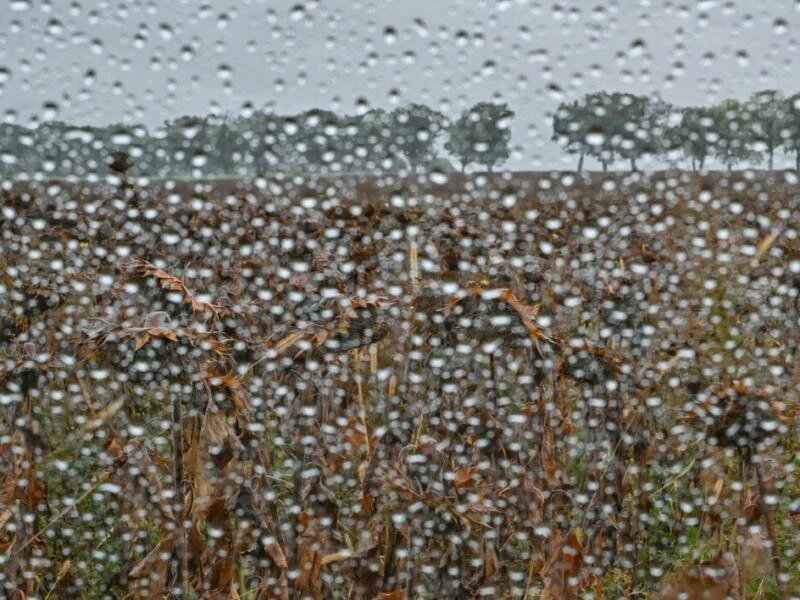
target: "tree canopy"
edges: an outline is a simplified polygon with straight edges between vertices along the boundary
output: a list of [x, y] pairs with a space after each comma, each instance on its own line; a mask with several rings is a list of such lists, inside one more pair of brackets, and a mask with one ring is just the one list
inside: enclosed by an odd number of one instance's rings
[[[461, 128], [452, 126], [444, 114], [422, 104], [412, 104], [391, 110], [373, 109], [354, 115], [343, 115], [329, 110], [313, 109], [290, 115], [251, 111], [241, 115], [184, 116], [168, 121], [151, 131], [141, 126], [114, 124], [102, 127], [73, 125], [59, 121], [47, 121], [30, 128], [15, 124], [0, 124], [0, 175], [36, 177], [84, 177], [106, 174], [116, 152], [125, 151], [131, 163], [130, 173], [154, 177], [246, 177], [275, 172], [300, 173], [358, 173], [430, 170], [446, 163], [445, 150], [463, 150], [462, 135], [468, 135], [475, 154], [469, 161], [491, 169], [499, 166], [508, 158], [510, 134], [508, 122], [513, 114], [507, 106], [480, 102], [464, 113], [471, 115]], [[454, 135], [459, 139], [442, 142]], [[461, 155], [452, 152], [451, 156], [461, 159]]]
[[780, 148], [795, 155], [796, 166], [800, 169], [800, 121], [800, 104], [795, 96], [788, 98], [776, 90], [761, 90], [745, 101], [726, 99], [713, 106], [675, 107], [659, 99], [625, 93], [598, 92], [587, 94], [580, 99], [562, 103], [554, 113], [552, 140], [557, 143], [569, 154], [578, 155], [578, 170], [582, 170], [586, 156], [596, 159], [605, 170], [618, 159], [629, 160], [631, 169], [636, 170], [638, 160], [647, 156], [659, 157], [670, 162], [686, 158], [693, 170], [703, 169], [711, 158], [731, 169], [736, 165], [757, 163], [765, 160], [767, 169], [774, 169], [774, 155]]
[[449, 138], [444, 147], [460, 161], [462, 173], [470, 164], [476, 163], [484, 166], [490, 171], [507, 160], [510, 155], [510, 120], [515, 116], [506, 103], [496, 104], [488, 102], [480, 102], [465, 112], [449, 127]]

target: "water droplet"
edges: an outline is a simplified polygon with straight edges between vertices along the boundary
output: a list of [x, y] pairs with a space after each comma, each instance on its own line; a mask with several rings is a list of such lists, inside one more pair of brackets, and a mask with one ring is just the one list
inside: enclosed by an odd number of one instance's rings
[[30, 9], [32, 5], [31, 0], [10, 0], [10, 9], [13, 11], [26, 11]]
[[218, 78], [224, 81], [230, 80], [233, 75], [233, 70], [228, 64], [223, 64], [218, 67], [217, 74]]
[[167, 23], [162, 23], [158, 25], [159, 34], [164, 40], [168, 40], [172, 39], [174, 35], [174, 31], [172, 27]]
[[101, 369], [96, 369], [89, 372], [91, 378], [97, 380], [103, 380], [108, 378], [110, 374], [109, 370]]
[[637, 38], [631, 42], [628, 52], [629, 57], [633, 57], [632, 58], [640, 56], [645, 52], [647, 47], [645, 42], [642, 38]]
[[736, 59], [738, 65], [742, 67], [747, 67], [749, 64], [749, 54], [747, 51], [742, 49], [737, 51], [735, 55]]
[[445, 185], [449, 179], [447, 174], [438, 170], [434, 170], [429, 173], [429, 178], [431, 182], [437, 185]]
[[184, 125], [181, 130], [184, 138], [188, 139], [192, 139], [199, 133], [200, 129], [199, 125], [193, 122], [191, 122]]
[[286, 120], [283, 125], [283, 128], [286, 134], [290, 135], [294, 135], [298, 133], [299, 129], [297, 123], [291, 120]]
[[396, 43], [398, 37], [396, 29], [390, 26], [384, 29], [383, 34], [384, 42], [389, 45]]
[[111, 138], [112, 143], [116, 145], [127, 145], [131, 144], [133, 140], [133, 136], [131, 134], [124, 132], [117, 132], [112, 135]]
[[296, 4], [291, 8], [290, 13], [290, 19], [293, 21], [300, 21], [304, 19], [306, 15], [306, 10], [304, 5], [300, 4]]
[[57, 115], [59, 111], [59, 105], [53, 102], [48, 102], [43, 105], [43, 116], [44, 120], [54, 120]]
[[585, 137], [586, 143], [593, 146], [602, 146], [605, 141], [605, 134], [598, 132], [589, 132]]
[[785, 35], [788, 31], [788, 23], [785, 19], [779, 18], [774, 21], [773, 26], [773, 32], [777, 35]]
[[516, 195], [512, 194], [507, 194], [502, 198], [502, 203], [505, 208], [511, 208], [516, 205], [518, 199]]
[[355, 107], [356, 107], [356, 115], [365, 115], [370, 110], [370, 106], [368, 100], [362, 97], [356, 99]]
[[46, 31], [51, 35], [60, 35], [63, 31], [63, 23], [57, 19], [52, 19], [47, 22]]

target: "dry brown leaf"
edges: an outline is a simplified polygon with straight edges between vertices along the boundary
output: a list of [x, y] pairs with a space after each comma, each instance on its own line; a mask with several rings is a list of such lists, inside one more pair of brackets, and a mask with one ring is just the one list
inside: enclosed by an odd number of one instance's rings
[[375, 596], [374, 596], [372, 600], [404, 600], [406, 596], [406, 592], [404, 589], [400, 589], [390, 592], [382, 592]]
[[229, 593], [226, 600], [239, 600], [242, 598], [241, 597], [238, 592], [237, 587], [235, 584], [230, 587]]
[[93, 432], [105, 424], [109, 420], [115, 416], [124, 405], [126, 401], [120, 399], [111, 403], [107, 406], [96, 413], [95, 418], [87, 425], [86, 430], [89, 432]]
[[572, 421], [571, 413], [567, 412], [562, 420], [561, 425], [561, 430], [564, 435], [571, 435], [574, 433], [574, 429]]
[[[570, 530], [562, 540], [557, 529], [554, 529], [552, 543], [553, 551], [542, 570], [542, 576], [546, 584], [541, 596], [542, 599], [563, 600], [570, 600], [577, 599], [582, 588], [587, 583], [586, 578], [579, 578], [583, 564], [584, 551], [575, 530]], [[575, 579], [579, 579], [577, 586], [572, 583]]]
[[155, 336], [162, 337], [169, 339], [170, 341], [177, 342], [178, 338], [176, 332], [169, 328], [165, 328], [161, 328], [149, 329], [148, 332], [151, 336]]
[[241, 387], [241, 383], [236, 374], [234, 370], [231, 370], [223, 376], [220, 381], [222, 385], [231, 388], [237, 388]]
[[229, 555], [221, 559], [214, 551], [214, 558], [209, 560], [209, 556], [204, 562], [214, 564], [208, 582], [214, 595], [218, 595], [222, 592], [229, 594], [234, 582], [236, 579], [234, 557]]
[[297, 567], [299, 571], [295, 586], [298, 591], [303, 592], [308, 591], [315, 595], [319, 593], [320, 584], [321, 556], [315, 549], [318, 543], [316, 539], [309, 538], [305, 538], [300, 545], [298, 549], [298, 562]]
[[286, 569], [288, 565], [285, 555], [281, 546], [275, 537], [267, 537], [264, 542], [265, 550], [273, 562], [281, 569]]
[[723, 600], [733, 597], [738, 597], [737, 592], [738, 588], [735, 566], [732, 559], [718, 558], [689, 569], [681, 574], [675, 574], [674, 581], [668, 585], [659, 597], [659, 600]]
[[542, 436], [541, 457], [542, 464], [546, 481], [555, 481], [557, 469], [557, 464], [555, 458], [555, 436], [552, 428], [548, 426], [545, 429]]
[[711, 505], [716, 504], [721, 496], [724, 485], [724, 478], [719, 478], [716, 482], [713, 489], [713, 495], [709, 498], [708, 503]]
[[539, 304], [529, 306], [518, 300], [510, 289], [504, 289], [499, 297], [509, 304], [517, 313], [521, 322], [525, 327], [534, 343], [538, 346], [538, 342], [541, 340], [555, 343], [556, 340], [545, 334], [543, 330], [534, 323], [540, 309]]
[[459, 468], [456, 472], [453, 486], [456, 491], [470, 484], [472, 481], [473, 476], [477, 470], [476, 465], [470, 465]]
[[149, 332], [145, 331], [136, 335], [135, 342], [135, 351], [139, 350], [146, 345], [150, 338]]
[[367, 439], [362, 427], [359, 419], [353, 416], [347, 422], [342, 433], [343, 441], [349, 445], [351, 450], [355, 451], [356, 449], [360, 448], [366, 444]]
[[494, 544], [485, 540], [483, 542], [484, 580], [489, 580], [498, 570], [498, 557], [493, 545]]
[[203, 420], [201, 431], [201, 440], [208, 446], [221, 446], [228, 438], [231, 433], [230, 427], [227, 423], [224, 415], [218, 412], [206, 411]]
[[3, 508], [0, 512], [0, 531], [4, 528], [6, 524], [15, 513], [9, 508]]
[[66, 576], [69, 571], [71, 567], [71, 560], [67, 559], [62, 564], [57, 574], [56, 578], [56, 582], [60, 581]]
[[779, 232], [774, 232], [759, 243], [755, 257], [756, 260], [760, 260], [769, 250], [779, 236]]
[[277, 354], [281, 354], [295, 345], [298, 341], [304, 337], [305, 332], [299, 331], [287, 335], [278, 341], [272, 348]]
[[211, 313], [214, 317], [218, 317], [220, 313], [225, 312], [224, 307], [216, 304], [204, 302], [200, 300], [193, 294], [188, 289], [182, 280], [168, 273], [145, 260], [135, 258], [133, 261], [134, 265], [144, 276], [153, 278], [157, 280], [162, 288], [180, 292], [184, 297], [184, 303], [189, 305], [194, 312]]
[[322, 558], [320, 562], [321, 566], [325, 566], [332, 563], [344, 561], [349, 559], [353, 557], [353, 552], [348, 549], [343, 549], [336, 552], [327, 555]]
[[47, 492], [45, 484], [39, 477], [37, 477], [35, 472], [31, 471], [30, 470], [27, 487], [25, 489], [26, 507], [32, 508], [39, 504], [47, 495]]
[[361, 496], [362, 506], [364, 509], [366, 514], [371, 514], [373, 510], [375, 505], [375, 501], [373, 497], [367, 491], [363, 491]]

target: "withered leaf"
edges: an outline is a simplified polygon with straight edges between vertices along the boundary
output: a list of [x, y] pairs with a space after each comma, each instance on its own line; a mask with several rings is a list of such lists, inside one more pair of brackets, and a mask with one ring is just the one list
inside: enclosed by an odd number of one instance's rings
[[126, 401], [120, 399], [111, 403], [107, 406], [96, 413], [95, 417], [87, 426], [87, 431], [91, 432], [97, 430], [109, 420], [114, 417], [124, 405]]
[[146, 345], [150, 338], [149, 332], [145, 331], [136, 335], [135, 342], [135, 350], [137, 351]]

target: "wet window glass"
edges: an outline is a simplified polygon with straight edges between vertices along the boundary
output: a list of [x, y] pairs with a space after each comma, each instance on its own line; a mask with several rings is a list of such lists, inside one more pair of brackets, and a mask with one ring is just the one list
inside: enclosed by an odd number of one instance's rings
[[0, 0], [0, 596], [11, 598], [433, 599], [438, 598], [602, 599], [800, 598], [800, 486], [796, 421], [800, 404], [800, 80], [797, 66], [800, 4], [793, 2], [604, 0], [554, 2], [534, 0], [85, 1]]

